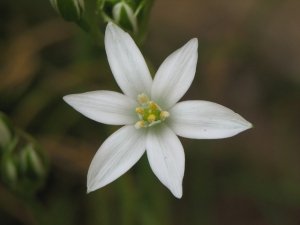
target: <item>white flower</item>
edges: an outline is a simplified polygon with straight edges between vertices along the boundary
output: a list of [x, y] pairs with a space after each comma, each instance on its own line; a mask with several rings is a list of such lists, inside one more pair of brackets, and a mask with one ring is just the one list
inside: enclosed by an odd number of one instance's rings
[[141, 157], [146, 150], [150, 166], [157, 177], [178, 199], [182, 197], [182, 182], [184, 174], [185, 157], [183, 148], [178, 136], [197, 139], [213, 139], [230, 137], [252, 127], [252, 125], [239, 115], [227, 108], [218, 104], [206, 101], [185, 101], [177, 103], [189, 88], [194, 78], [196, 67], [198, 42], [195, 38], [173, 53], [162, 63], [153, 81], [143, 56], [130, 36], [113, 23], [108, 23], [105, 34], [105, 47], [110, 67], [117, 82], [124, 94], [110, 91], [95, 91], [64, 96], [64, 100], [75, 109], [87, 117], [101, 123], [116, 125], [124, 125], [107, 139], [98, 150], [92, 161], [88, 172], [87, 183], [88, 192], [94, 191], [112, 182], [130, 169]]

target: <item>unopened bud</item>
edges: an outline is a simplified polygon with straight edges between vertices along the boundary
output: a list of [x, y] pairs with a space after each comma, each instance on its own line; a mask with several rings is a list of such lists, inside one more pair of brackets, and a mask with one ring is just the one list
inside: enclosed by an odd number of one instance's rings
[[0, 114], [0, 169], [1, 179], [5, 185], [20, 194], [26, 194], [29, 192], [33, 193], [44, 183], [48, 169], [48, 162], [46, 156], [33, 137], [21, 130], [11, 125], [9, 119], [2, 114]]
[[3, 180], [7, 183], [8, 183], [12, 186], [14, 186], [16, 184], [18, 176], [17, 168], [14, 162], [13, 158], [7, 155], [8, 156], [3, 157], [1, 161], [1, 176]]
[[20, 155], [20, 169], [22, 174], [25, 174], [30, 175], [34, 177], [43, 177], [44, 174], [45, 176], [46, 168], [45, 161], [39, 150], [38, 150], [34, 148], [36, 147], [31, 144], [27, 144], [29, 145], [25, 146]]
[[104, 22], [114, 22], [124, 30], [130, 33], [134, 38], [138, 42], [142, 42], [146, 33], [150, 10], [153, 2], [153, 0], [97, 0], [97, 15], [101, 15]]
[[126, 3], [122, 1], [122, 2], [117, 3], [113, 8], [112, 13], [114, 21], [121, 26], [133, 31], [135, 33], [136, 33], [138, 28], [137, 25], [137, 19], [135, 14], [132, 8]]
[[7, 117], [2, 113], [0, 111], [0, 149], [2, 149], [6, 148], [13, 138], [13, 129], [11, 124]]
[[84, 1], [85, 0], [50, 0], [51, 4], [56, 11], [66, 20], [69, 21], [77, 21], [81, 19], [85, 8]]

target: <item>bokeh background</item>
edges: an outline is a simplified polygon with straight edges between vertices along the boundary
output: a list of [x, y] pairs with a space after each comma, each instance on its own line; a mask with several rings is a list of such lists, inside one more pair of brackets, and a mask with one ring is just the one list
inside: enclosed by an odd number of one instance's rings
[[[99, 124], [84, 117], [63, 102], [62, 97], [67, 94], [103, 89], [119, 91], [110, 71], [102, 43], [94, 43], [93, 39], [73, 23], [65, 22], [52, 8], [48, 1], [28, 0], [0, 1], [0, 110], [6, 114], [13, 124], [34, 137], [45, 153], [50, 165], [43, 185], [32, 195], [25, 197], [8, 187], [4, 182], [0, 182], [0, 225], [26, 224], [31, 225], [135, 225], [242, 225], [300, 225], [300, 219], [300, 60], [300, 2], [296, 0], [190, 0], [184, 1], [156, 0], [151, 11], [147, 38], [141, 48], [150, 66], [156, 70], [165, 57], [193, 37], [199, 38], [199, 60], [195, 79], [184, 99], [201, 99], [216, 102], [232, 109], [254, 124], [254, 128], [229, 139], [215, 140], [195, 140], [181, 139], [186, 153], [186, 165], [183, 198], [178, 200], [156, 179], [149, 166], [145, 156], [127, 173], [111, 184], [90, 194], [86, 195], [86, 175], [90, 161], [101, 144], [117, 127]], [[22, 192], [31, 192], [29, 187]]]

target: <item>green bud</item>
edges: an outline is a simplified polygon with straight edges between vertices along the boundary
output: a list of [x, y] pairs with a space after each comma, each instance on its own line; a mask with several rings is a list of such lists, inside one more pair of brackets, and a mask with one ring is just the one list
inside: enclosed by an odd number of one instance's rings
[[0, 166], [2, 180], [6, 185], [8, 187], [20, 194], [25, 195], [32, 194], [42, 186], [46, 178], [47, 173], [48, 169], [48, 164], [47, 160], [45, 156], [39, 147], [30, 139], [24, 140], [23, 137], [19, 137], [18, 143], [13, 150], [9, 152], [5, 152], [1, 160], [1, 168]]
[[10, 155], [6, 155], [8, 156], [3, 157], [1, 161], [1, 174], [2, 178], [5, 182], [10, 184], [11, 186], [15, 186], [15, 185], [17, 181], [18, 175], [17, 168], [13, 159]]
[[112, 10], [113, 20], [122, 27], [127, 27], [127, 29], [131, 30], [135, 33], [137, 33], [138, 28], [137, 25], [137, 19], [135, 14], [133, 11], [133, 10], [127, 3], [123, 2], [118, 2], [120, 3], [115, 4]]
[[48, 169], [48, 164], [47, 160], [45, 156], [41, 150], [31, 138], [27, 139], [27, 134], [25, 137], [21, 135], [18, 140], [18, 143], [12, 151], [8, 152], [2, 157], [1, 164], [1, 177], [4, 183], [10, 188], [16, 192], [23, 195], [33, 194], [36, 191], [42, 186], [46, 178], [47, 173]]
[[147, 25], [149, 14], [153, 1], [154, 0], [97, 0], [97, 5], [98, 15], [101, 15], [105, 23], [106, 22], [113, 22], [119, 25], [123, 29], [130, 33], [138, 41], [142, 41], [143, 38], [146, 32]]
[[76, 22], [80, 20], [81, 19], [84, 12], [85, 7], [84, 0], [50, 0], [50, 2], [53, 7], [65, 20], [70, 21], [74, 21]]
[[13, 130], [12, 126], [10, 122], [4, 114], [0, 112], [0, 149], [2, 149], [6, 148], [13, 138]]
[[8, 119], [4, 114], [0, 113], [0, 169], [1, 179], [6, 186], [18, 193], [24, 195], [33, 194], [45, 181], [48, 169], [48, 162], [46, 156], [35, 140], [28, 134], [17, 128], [13, 127]]
[[30, 175], [34, 177], [41, 177], [45, 174], [46, 170], [43, 157], [42, 156], [40, 152], [35, 149], [35, 146], [31, 145], [33, 144], [29, 144], [23, 148], [20, 154], [19, 162], [20, 170], [20, 171], [23, 175], [24, 174]]

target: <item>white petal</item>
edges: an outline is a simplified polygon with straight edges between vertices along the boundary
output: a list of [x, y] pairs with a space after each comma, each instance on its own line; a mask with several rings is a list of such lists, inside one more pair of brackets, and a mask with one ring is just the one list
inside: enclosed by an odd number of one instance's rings
[[133, 124], [138, 119], [135, 113], [135, 108], [137, 104], [134, 100], [122, 94], [116, 92], [110, 91], [93, 91], [80, 94], [74, 94], [68, 95], [63, 97], [64, 100], [75, 109], [87, 117], [91, 119], [105, 124], [118, 125]]
[[150, 91], [152, 83], [152, 79], [149, 71], [145, 61], [140, 51], [129, 34], [120, 29], [118, 26], [112, 23], [108, 23], [105, 34], [105, 46], [109, 64], [113, 74], [119, 86], [125, 94], [131, 97], [136, 98], [138, 94], [144, 93], [150, 96]]
[[89, 168], [87, 179], [87, 186], [88, 192], [90, 192], [100, 188], [108, 184], [116, 179], [122, 175], [126, 172], [138, 161], [145, 151], [146, 135], [145, 130], [138, 130], [131, 126], [128, 125], [121, 128], [111, 135], [102, 145], [96, 153], [93, 159]]
[[173, 194], [176, 198], [181, 198], [182, 194], [182, 182], [184, 174], [184, 167], [185, 161], [184, 150], [180, 141], [173, 131], [164, 125], [157, 125], [150, 129], [147, 136], [146, 149], [149, 162], [152, 169], [154, 173], [158, 178]]
[[176, 104], [170, 111], [170, 118], [168, 118], [168, 123], [171, 129], [178, 135], [183, 137], [199, 139], [213, 139], [230, 137], [252, 127], [252, 125], [238, 114], [227, 108], [221, 105], [212, 102], [204, 101], [184, 101]]
[[195, 74], [198, 55], [197, 49], [198, 47], [198, 41], [195, 37], [182, 47], [174, 52], [168, 57], [165, 60], [160, 67], [155, 76], [152, 87], [151, 94], [152, 99], [158, 102], [158, 104], [162, 106], [166, 109], [172, 106], [184, 95], [190, 86], [194, 78]]

